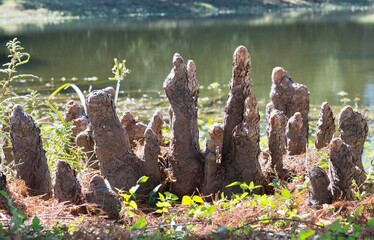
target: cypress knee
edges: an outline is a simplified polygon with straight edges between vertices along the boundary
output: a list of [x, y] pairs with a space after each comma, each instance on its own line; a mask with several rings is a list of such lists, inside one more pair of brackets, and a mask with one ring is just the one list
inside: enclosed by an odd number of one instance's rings
[[100, 208], [107, 212], [109, 216], [116, 219], [119, 217], [121, 209], [121, 202], [117, 193], [114, 192], [109, 182], [100, 175], [95, 175], [91, 178], [89, 186], [89, 190], [86, 194], [86, 200], [90, 203], [94, 203], [98, 204]]
[[353, 194], [351, 188], [351, 186], [355, 170], [354, 155], [350, 147], [340, 138], [333, 138], [330, 144], [331, 149], [330, 152], [330, 170], [329, 168], [330, 187], [334, 200], [334, 201], [343, 200], [353, 200]]
[[148, 123], [148, 128], [151, 128], [153, 132], [157, 135], [157, 139], [158, 143], [160, 146], [164, 144], [163, 143], [162, 128], [164, 123], [163, 118], [163, 116], [160, 111], [156, 111], [152, 117], [152, 118], [149, 124]]
[[302, 154], [306, 152], [306, 139], [303, 135], [302, 132], [303, 120], [301, 114], [297, 111], [288, 121], [287, 127], [286, 129], [287, 143], [289, 155], [298, 155]]
[[144, 140], [144, 133], [147, 127], [146, 125], [142, 123], [137, 121], [130, 112], [126, 112], [121, 116], [120, 120], [122, 125], [125, 129], [130, 142], [134, 147], [137, 141], [142, 143]]
[[333, 137], [336, 128], [334, 120], [335, 120], [333, 114], [332, 110], [327, 102], [325, 102], [321, 105], [321, 109], [320, 111], [317, 126], [315, 143], [315, 147], [318, 149], [325, 147], [329, 144]]
[[[255, 185], [261, 185], [263, 181], [263, 177], [260, 165], [258, 159], [260, 152], [259, 139], [260, 141], [260, 128], [259, 124], [260, 118], [256, 98], [251, 94], [249, 94], [244, 103], [244, 108], [243, 121], [234, 128], [232, 137], [233, 141], [232, 148], [229, 155], [232, 162], [231, 166], [235, 168], [234, 172], [233, 181], [239, 181], [249, 183], [253, 181]], [[260, 192], [264, 189], [258, 189], [257, 193]]]
[[239, 46], [235, 51], [233, 55], [232, 72], [232, 76], [230, 84], [230, 91], [228, 100], [226, 104], [225, 110], [224, 123], [224, 130], [222, 152], [222, 163], [226, 164], [232, 161], [230, 152], [233, 148], [233, 129], [243, 121], [244, 107], [244, 103], [245, 99], [249, 96], [252, 87], [251, 70], [251, 59], [247, 48], [243, 46]]
[[82, 204], [83, 197], [80, 183], [76, 177], [76, 172], [67, 162], [63, 161], [59, 161], [57, 164], [56, 175], [55, 179], [54, 192], [55, 198], [60, 202], [68, 201], [75, 204]]
[[171, 186], [171, 191], [180, 196], [192, 194], [200, 185], [203, 175], [203, 170], [202, 155], [200, 151], [198, 140], [198, 132], [197, 113], [198, 109], [196, 104], [197, 100], [193, 99], [195, 94], [189, 89], [189, 75], [187, 71], [187, 67], [182, 57], [177, 52], [173, 58], [173, 67], [163, 84], [164, 89], [170, 103], [170, 124], [171, 128], [170, 149], [169, 158], [176, 181]]
[[120, 189], [128, 189], [135, 185], [137, 180], [142, 176], [141, 170], [139, 167], [139, 160], [132, 151], [128, 136], [126, 131], [122, 126], [116, 113], [114, 104], [112, 98], [107, 92], [100, 90], [91, 92], [88, 96], [86, 100], [88, 117], [91, 123], [92, 129], [92, 134], [95, 144], [95, 152], [99, 161], [101, 175], [105, 177], [113, 187]]
[[359, 186], [363, 184], [366, 180], [366, 176], [365, 172], [361, 158], [363, 152], [364, 146], [368, 132], [368, 125], [366, 119], [362, 115], [362, 114], [358, 112], [353, 110], [351, 106], [345, 106], [341, 111], [339, 117], [339, 130], [341, 134], [341, 139], [350, 146], [355, 157], [354, 162], [356, 166], [357, 166], [359, 170], [355, 172], [354, 178], [356, 182]]
[[319, 167], [315, 167], [310, 171], [308, 172], [308, 176], [310, 180], [309, 198], [308, 203], [309, 201], [309, 205], [314, 205], [331, 204], [332, 202], [333, 197], [331, 192], [329, 189], [330, 181], [325, 171]]
[[292, 81], [291, 77], [286, 70], [280, 67], [275, 67], [272, 72], [272, 84], [270, 93], [271, 103], [268, 104], [266, 111], [268, 120], [273, 109], [278, 110], [283, 112], [287, 118], [291, 118], [296, 112], [300, 112], [303, 120], [303, 126], [301, 131], [302, 135], [305, 139], [304, 141], [307, 142], [308, 136], [308, 127], [309, 99], [309, 94], [308, 90], [306, 86], [301, 84], [295, 83]]
[[269, 150], [271, 154], [271, 165], [273, 169], [277, 172], [278, 176], [282, 178], [284, 176], [283, 165], [283, 157], [286, 152], [286, 134], [285, 134], [287, 122], [287, 117], [281, 111], [273, 110], [273, 111], [269, 119], [269, 125], [268, 140]]
[[10, 134], [16, 167], [16, 177], [22, 179], [25, 183], [29, 190], [29, 195], [44, 195], [49, 198], [52, 194], [52, 189], [50, 173], [44, 150], [42, 144], [42, 140], [40, 136], [40, 129], [35, 124], [32, 118], [25, 113], [20, 105], [15, 105], [12, 112], [10, 120]]

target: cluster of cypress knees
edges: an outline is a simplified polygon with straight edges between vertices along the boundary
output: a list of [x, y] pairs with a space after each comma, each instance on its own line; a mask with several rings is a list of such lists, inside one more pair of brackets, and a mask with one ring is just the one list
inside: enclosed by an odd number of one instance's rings
[[[163, 117], [160, 111], [156, 111], [148, 125], [136, 121], [129, 111], [118, 118], [113, 101], [114, 92], [112, 88], [94, 91], [88, 94], [86, 101], [86, 112], [80, 103], [70, 100], [66, 106], [65, 121], [73, 121], [73, 132], [77, 146], [82, 147], [91, 167], [100, 169], [100, 174], [93, 175], [88, 186], [82, 187], [77, 178], [75, 170], [65, 161], [58, 161], [54, 186], [53, 186], [39, 130], [30, 116], [26, 114], [20, 105], [14, 105], [9, 124], [12, 149], [5, 155], [11, 155], [15, 162], [16, 177], [24, 180], [30, 195], [43, 195], [48, 198], [53, 196], [60, 201], [67, 201], [77, 204], [89, 202], [98, 204], [113, 217], [118, 218], [121, 208], [121, 202], [115, 189], [130, 189], [141, 176], [147, 175], [150, 179], [139, 187], [139, 193], [147, 193], [161, 183], [163, 188], [180, 196], [193, 194], [198, 189], [201, 194], [206, 195], [222, 192], [230, 194], [240, 191], [240, 188], [225, 188], [234, 181], [253, 182], [264, 187], [254, 190], [258, 193], [265, 192], [270, 179], [266, 178], [264, 171], [274, 172], [276, 177], [286, 179], [288, 175], [283, 163], [284, 159], [296, 155], [305, 154], [308, 141], [309, 92], [305, 85], [294, 83], [286, 70], [280, 67], [273, 68], [270, 96], [271, 101], [266, 107], [266, 131], [268, 139], [268, 157], [264, 165], [264, 159], [260, 159], [260, 117], [257, 101], [252, 91], [251, 64], [250, 54], [245, 46], [239, 46], [233, 54], [232, 75], [223, 124], [215, 124], [209, 133], [211, 138], [207, 140], [203, 150], [199, 147], [198, 114], [198, 102], [199, 88], [194, 61], [190, 60], [186, 64], [181, 56], [176, 53], [172, 61], [173, 67], [163, 84], [166, 95], [170, 103], [169, 113], [170, 141], [165, 145], [162, 134]], [[309, 204], [316, 205], [342, 200], [352, 200], [353, 196], [351, 188], [353, 179], [361, 187], [365, 181], [366, 176], [361, 157], [368, 130], [367, 122], [362, 114], [347, 106], [342, 109], [338, 121], [340, 137], [333, 138], [337, 133], [333, 113], [328, 103], [324, 102], [321, 107], [317, 128], [315, 143], [317, 149], [330, 148], [328, 173], [323, 169], [316, 166], [307, 170], [310, 181], [309, 196]], [[162, 157], [161, 148], [166, 149], [167, 154]], [[6, 182], [0, 187], [5, 188]]]

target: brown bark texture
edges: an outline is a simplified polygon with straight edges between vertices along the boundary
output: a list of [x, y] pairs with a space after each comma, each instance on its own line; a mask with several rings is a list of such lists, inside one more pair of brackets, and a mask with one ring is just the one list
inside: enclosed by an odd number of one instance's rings
[[291, 118], [289, 118], [286, 129], [287, 143], [287, 144], [289, 155], [298, 155], [302, 154], [306, 152], [306, 139], [302, 132], [303, 123], [303, 119], [300, 113], [296, 112]]
[[[206, 194], [217, 192], [219, 190], [229, 193], [240, 191], [240, 188], [225, 188], [225, 186], [235, 181], [237, 181], [249, 183], [253, 181], [257, 185], [263, 184], [263, 177], [260, 165], [258, 159], [260, 152], [259, 142], [260, 136], [259, 122], [260, 118], [257, 102], [255, 97], [251, 92], [252, 85], [250, 56], [247, 49], [243, 46], [239, 46], [235, 51], [233, 55], [233, 73], [230, 85], [230, 93], [228, 101], [226, 105], [226, 112], [223, 130], [220, 126], [214, 126], [210, 134], [212, 139], [207, 142], [205, 154], [205, 171], [203, 193]], [[221, 150], [222, 152], [222, 165], [216, 165], [221, 163]]]
[[291, 118], [296, 112], [300, 112], [303, 119], [302, 135], [303, 135], [307, 143], [308, 135], [308, 129], [309, 98], [309, 93], [307, 88], [305, 85], [294, 83], [286, 70], [280, 67], [273, 68], [272, 77], [272, 84], [270, 93], [271, 103], [268, 104], [266, 110], [268, 120], [273, 109], [275, 109], [283, 112], [287, 118]]
[[64, 117], [66, 122], [73, 122], [73, 126], [72, 130], [75, 137], [76, 136], [81, 132], [85, 130], [89, 124], [89, 122], [85, 113], [85, 111], [82, 105], [76, 101], [72, 100], [66, 104], [65, 109], [65, 113]]
[[171, 128], [170, 149], [169, 158], [176, 181], [171, 184], [171, 191], [180, 196], [192, 194], [199, 186], [203, 176], [202, 154], [201, 154], [198, 141], [199, 137], [198, 132], [197, 113], [198, 109], [194, 98], [194, 94], [189, 87], [189, 75], [187, 71], [187, 67], [182, 57], [177, 52], [173, 58], [173, 67], [163, 84], [164, 89], [170, 103], [170, 124]]
[[118, 219], [120, 214], [121, 208], [121, 202], [117, 193], [114, 192], [111, 186], [108, 181], [99, 175], [94, 175], [91, 179], [89, 185], [89, 190], [86, 194], [86, 198], [87, 202], [91, 203], [95, 203], [108, 214], [112, 218]]
[[361, 157], [363, 152], [364, 146], [365, 141], [368, 133], [368, 125], [366, 120], [362, 114], [358, 112], [353, 110], [351, 106], [345, 106], [341, 111], [339, 115], [339, 130], [341, 135], [341, 139], [350, 146], [355, 157], [354, 162], [360, 170], [355, 172], [354, 178], [356, 182], [359, 186], [363, 184], [366, 180], [366, 176], [364, 168]]
[[128, 189], [135, 185], [137, 180], [141, 177], [141, 170], [138, 166], [140, 160], [133, 154], [126, 130], [123, 128], [116, 114], [114, 103], [110, 95], [104, 91], [99, 90], [91, 92], [88, 96], [86, 100], [88, 117], [91, 123], [92, 129], [92, 134], [95, 144], [95, 152], [100, 163], [100, 171], [102, 176], [106, 178], [113, 187], [120, 189]]
[[308, 172], [308, 176], [310, 180], [310, 184], [309, 195], [308, 203], [313, 206], [325, 204], [331, 204], [333, 199], [332, 193], [329, 189], [330, 181], [326, 172], [322, 168], [318, 167], [314, 167], [311, 171]]
[[142, 123], [137, 121], [130, 112], [126, 112], [121, 116], [120, 121], [122, 125], [125, 129], [127, 133], [129, 140], [133, 147], [137, 143], [135, 142], [139, 142], [143, 143], [144, 139], [144, 134], [147, 127], [146, 125]]
[[148, 128], [152, 129], [153, 132], [157, 135], [157, 139], [158, 143], [160, 146], [164, 144], [163, 143], [162, 128], [164, 123], [163, 118], [163, 116], [160, 111], [156, 111], [152, 117], [150, 123], [148, 124]]
[[207, 139], [205, 146], [204, 159], [205, 159], [204, 166], [204, 178], [203, 185], [201, 189], [203, 194], [205, 195], [209, 195], [209, 194], [218, 192], [221, 188], [221, 181], [223, 178], [218, 173], [219, 169], [219, 165], [217, 164], [217, 160], [219, 157], [217, 151], [217, 147], [216, 143], [211, 139]]
[[237, 181], [249, 183], [253, 181], [255, 185], [261, 185], [263, 182], [263, 177], [260, 165], [258, 159], [258, 157], [261, 151], [259, 146], [260, 134], [260, 127], [259, 123], [260, 119], [256, 98], [250, 92], [244, 103], [244, 113], [242, 122], [233, 129], [231, 148], [228, 155], [231, 162], [227, 167], [227, 176], [228, 174], [227, 184]]
[[271, 165], [278, 175], [281, 179], [284, 175], [283, 166], [283, 157], [286, 153], [286, 132], [287, 118], [282, 111], [273, 110], [270, 116], [269, 121], [268, 144], [271, 157]]
[[91, 126], [89, 125], [86, 129], [78, 134], [75, 139], [75, 142], [77, 146], [81, 147], [86, 156], [86, 160], [85, 165], [91, 168], [95, 169], [99, 169], [99, 162], [96, 155], [94, 151], [94, 139], [93, 141]]
[[16, 177], [22, 179], [25, 183], [29, 190], [29, 195], [44, 195], [49, 198], [52, 194], [52, 189], [50, 173], [44, 149], [43, 150], [42, 141], [40, 135], [40, 129], [35, 124], [32, 118], [25, 113], [20, 105], [15, 105], [12, 112], [10, 120], [10, 133], [13, 153], [14, 155], [16, 167]]
[[330, 144], [330, 166], [329, 171], [330, 185], [330, 189], [333, 195], [334, 201], [345, 200], [353, 200], [353, 194], [351, 188], [353, 178], [355, 171], [354, 155], [350, 147], [340, 138], [333, 138]]
[[317, 126], [315, 143], [315, 147], [318, 149], [325, 147], [329, 144], [332, 139], [336, 129], [335, 120], [333, 114], [333, 112], [331, 108], [327, 102], [325, 102], [321, 105], [321, 109], [320, 111]]
[[244, 108], [244, 104], [245, 100], [251, 92], [252, 85], [251, 72], [251, 60], [250, 55], [246, 47], [240, 45], [234, 52], [233, 56], [232, 71], [232, 76], [230, 84], [230, 90], [228, 100], [226, 104], [225, 110], [224, 123], [224, 130], [222, 152], [222, 163], [225, 164], [231, 161], [230, 156], [230, 152], [233, 148], [233, 131], [236, 126], [240, 124], [243, 120]]
[[149, 177], [148, 181], [144, 184], [148, 188], [144, 189], [147, 194], [156, 186], [161, 183], [161, 172], [159, 168], [158, 159], [159, 154], [160, 156], [160, 147], [157, 134], [148, 126], [144, 134], [144, 143], [143, 152], [139, 166], [142, 170], [142, 174]]
[[95, 152], [100, 164], [100, 171], [102, 176], [115, 188], [127, 190], [136, 185], [137, 180], [144, 175], [149, 176], [149, 180], [145, 183], [141, 185], [138, 191], [142, 193], [147, 193], [160, 183], [160, 175], [158, 167], [158, 154], [160, 151], [157, 136], [152, 130], [146, 131], [145, 138], [146, 138], [143, 151], [143, 159], [138, 158], [132, 151], [129, 139], [126, 131], [122, 126], [116, 112], [112, 97], [105, 91], [94, 91], [88, 95], [86, 99], [88, 116], [91, 123], [92, 130], [92, 134], [95, 144]]
[[77, 204], [81, 204], [83, 201], [83, 197], [82, 193], [81, 186], [76, 176], [76, 172], [67, 162], [63, 161], [59, 161], [57, 164], [56, 174], [55, 175], [54, 196], [59, 202], [63, 202], [67, 201], [71, 203]]

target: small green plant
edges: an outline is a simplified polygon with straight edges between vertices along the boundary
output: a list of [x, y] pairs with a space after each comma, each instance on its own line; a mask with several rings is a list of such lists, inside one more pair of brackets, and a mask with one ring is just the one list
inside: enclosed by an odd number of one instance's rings
[[114, 103], [117, 105], [119, 90], [121, 81], [126, 77], [126, 75], [130, 73], [130, 70], [126, 68], [126, 60], [122, 60], [122, 62], [119, 62], [117, 58], [114, 58], [114, 65], [112, 69], [112, 73], [114, 74], [114, 77], [109, 78], [109, 80], [113, 80], [117, 81], [116, 89], [115, 94]]
[[190, 206], [186, 216], [203, 217], [208, 217], [212, 215], [216, 207], [215, 205], [212, 205], [206, 202], [199, 196], [195, 195], [192, 197], [185, 195], [187, 196], [183, 196], [182, 201], [182, 205]]
[[0, 82], [0, 86], [2, 87], [0, 94], [0, 98], [1, 98], [9, 93], [10, 93], [10, 86], [9, 88], [10, 83], [16, 79], [21, 78], [39, 78], [31, 74], [25, 74], [13, 75], [17, 72], [16, 69], [18, 66], [23, 65], [29, 62], [30, 58], [30, 54], [26, 52], [23, 52], [24, 48], [21, 46], [21, 42], [16, 39], [18, 38], [15, 38], [6, 43], [6, 47], [8, 48], [9, 53], [8, 57], [10, 60], [6, 63], [2, 65], [6, 68], [0, 69], [0, 72], [6, 74], [6, 78], [1, 80]]
[[169, 211], [168, 209], [172, 207], [173, 202], [174, 203], [178, 200], [178, 196], [169, 192], [164, 192], [164, 194], [160, 193], [158, 193], [159, 195], [159, 200], [161, 200], [156, 203], [157, 208], [156, 213], [162, 213], [160, 214], [168, 213]]
[[225, 186], [228, 188], [238, 186], [242, 189], [242, 193], [238, 194], [233, 194], [232, 198], [232, 202], [233, 204], [237, 204], [238, 203], [244, 199], [249, 195], [253, 193], [254, 190], [263, 187], [259, 185], [255, 185], [253, 181], [252, 181], [248, 184], [241, 182], [237, 181]]
[[122, 199], [122, 206], [121, 213], [127, 217], [133, 218], [135, 215], [134, 209], [135, 210], [139, 209], [138, 208], [136, 201], [136, 192], [140, 186], [140, 184], [144, 183], [150, 178], [146, 176], [142, 176], [137, 180], [136, 185], [130, 188], [129, 191], [124, 191], [120, 189], [117, 189], [119, 193], [119, 195]]

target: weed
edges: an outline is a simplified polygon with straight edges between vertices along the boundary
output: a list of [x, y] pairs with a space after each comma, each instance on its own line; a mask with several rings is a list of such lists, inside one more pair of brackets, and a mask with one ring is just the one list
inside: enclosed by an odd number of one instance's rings
[[117, 105], [119, 90], [121, 81], [126, 77], [126, 75], [130, 73], [130, 70], [126, 68], [126, 60], [122, 60], [122, 62], [119, 62], [117, 58], [114, 58], [114, 65], [112, 69], [112, 73], [114, 74], [114, 77], [109, 78], [109, 80], [113, 80], [117, 81], [117, 82], [114, 101], [115, 105]]

